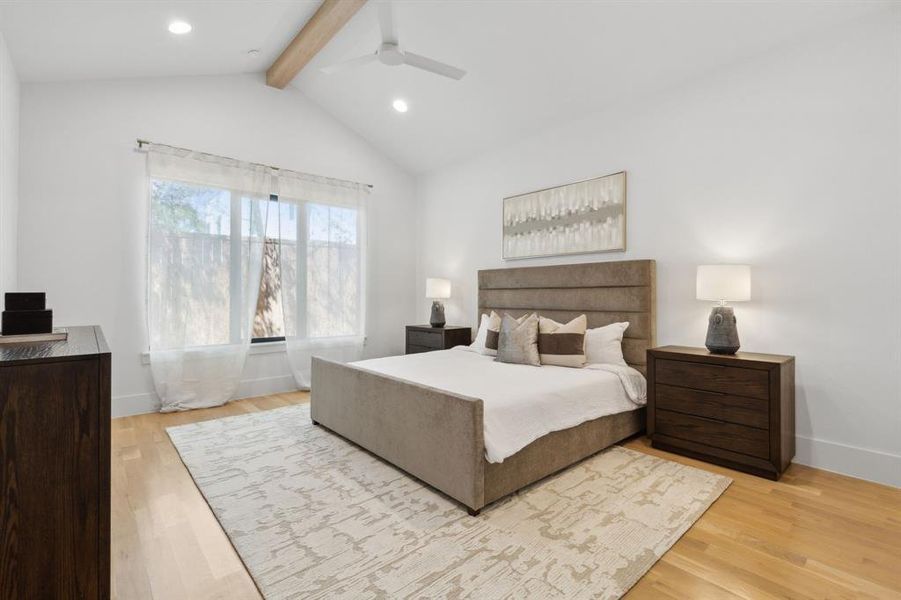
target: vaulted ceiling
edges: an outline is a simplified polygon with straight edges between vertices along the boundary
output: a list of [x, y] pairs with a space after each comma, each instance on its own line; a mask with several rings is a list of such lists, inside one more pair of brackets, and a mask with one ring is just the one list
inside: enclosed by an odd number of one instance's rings
[[[390, 67], [376, 63], [327, 76], [319, 67], [374, 51], [379, 43], [376, 0], [370, 0], [311, 62], [291, 84], [410, 171], [421, 172], [445, 165], [532, 131], [646, 95], [818, 31], [837, 27], [889, 6], [892, 2], [757, 2], [624, 2], [479, 0], [412, 0], [395, 2], [395, 18], [401, 47], [464, 68], [469, 73], [459, 82], [403, 66]], [[0, 3], [0, 25], [23, 81], [40, 81], [263, 72], [316, 10], [317, 0], [129, 1], [85, 0], [73, 1], [7, 1]], [[171, 36], [165, 26], [174, 18], [191, 22], [195, 31], [184, 37]], [[407, 100], [410, 112], [399, 114], [390, 107], [395, 97]]]

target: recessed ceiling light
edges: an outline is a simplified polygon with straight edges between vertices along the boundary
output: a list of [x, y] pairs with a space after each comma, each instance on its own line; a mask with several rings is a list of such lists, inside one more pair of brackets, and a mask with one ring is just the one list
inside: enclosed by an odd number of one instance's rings
[[174, 21], [169, 24], [168, 28], [169, 32], [173, 34], [180, 35], [186, 34], [192, 31], [192, 27], [189, 23], [182, 21]]
[[397, 112], [404, 113], [408, 111], [408, 105], [406, 101], [402, 99], [395, 99], [392, 104], [393, 107]]

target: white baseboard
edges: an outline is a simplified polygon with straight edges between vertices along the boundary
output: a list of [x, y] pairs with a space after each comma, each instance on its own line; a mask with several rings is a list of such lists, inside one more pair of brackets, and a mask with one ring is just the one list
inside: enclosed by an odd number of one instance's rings
[[796, 454], [794, 462], [866, 480], [901, 488], [901, 456], [880, 451], [812, 438], [796, 436]]
[[160, 405], [159, 400], [154, 392], [112, 397], [111, 414], [112, 418], [116, 418], [130, 416], [155, 412], [159, 411]]
[[278, 376], [246, 380], [242, 380], [236, 394], [235, 399], [248, 398], [265, 395], [283, 393], [298, 390], [293, 374]]
[[[298, 388], [292, 374], [271, 377], [243, 380], [240, 383], [235, 399], [247, 398], [272, 394], [283, 393], [297, 390]], [[160, 401], [155, 393], [147, 393], [119, 396], [112, 398], [111, 416], [115, 418], [158, 412], [160, 407]]]

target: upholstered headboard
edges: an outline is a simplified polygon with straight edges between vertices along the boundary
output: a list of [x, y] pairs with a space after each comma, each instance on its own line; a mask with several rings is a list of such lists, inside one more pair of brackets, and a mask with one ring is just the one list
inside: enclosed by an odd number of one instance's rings
[[501, 314], [505, 312], [517, 317], [527, 312], [535, 312], [559, 322], [566, 322], [581, 314], [586, 314], [589, 328], [626, 321], [630, 323], [624, 334], [623, 351], [626, 362], [643, 373], [646, 372], [646, 349], [656, 346], [656, 268], [654, 260], [634, 260], [532, 267], [520, 267], [478, 271], [478, 320], [482, 314], [494, 310]]

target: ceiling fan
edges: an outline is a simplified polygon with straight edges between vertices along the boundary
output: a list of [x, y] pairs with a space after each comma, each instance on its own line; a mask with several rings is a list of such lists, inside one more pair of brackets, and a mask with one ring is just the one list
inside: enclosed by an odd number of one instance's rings
[[373, 53], [321, 68], [324, 73], [331, 74], [377, 61], [389, 66], [407, 65], [457, 80], [461, 79], [465, 75], [466, 71], [424, 56], [400, 49], [394, 22], [392, 5], [390, 1], [380, 2], [379, 11], [379, 19], [382, 41], [378, 49]]

